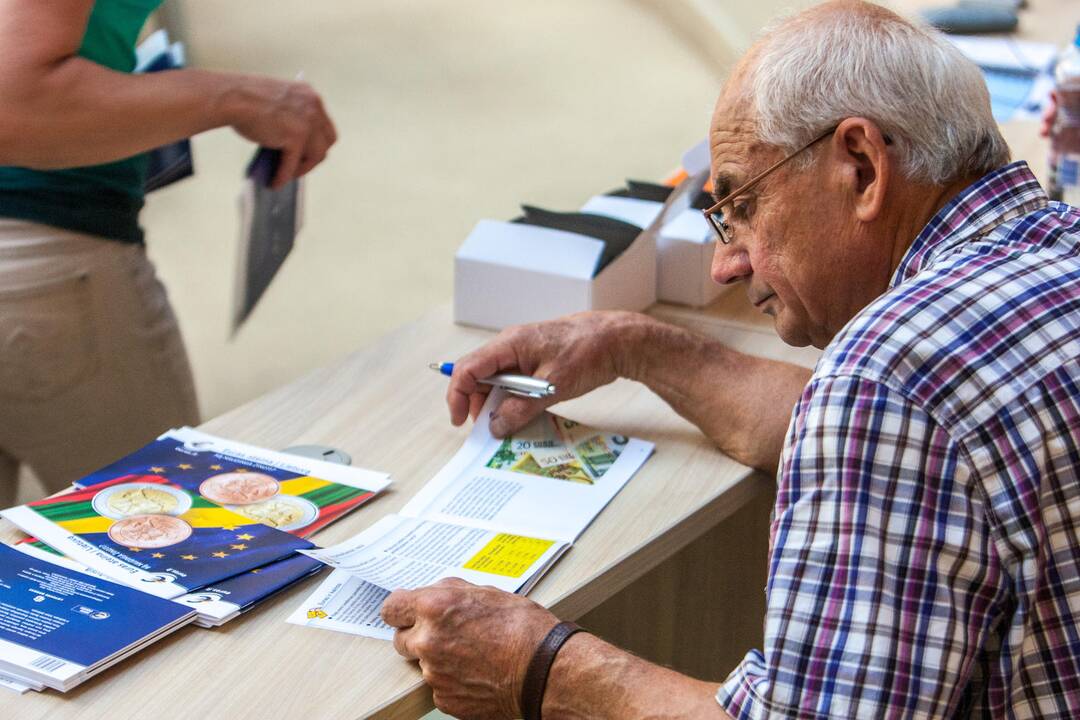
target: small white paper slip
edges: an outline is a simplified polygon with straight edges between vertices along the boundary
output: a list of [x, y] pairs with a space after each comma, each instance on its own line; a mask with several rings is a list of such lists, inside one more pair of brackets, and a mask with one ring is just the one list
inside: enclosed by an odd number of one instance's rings
[[31, 690], [40, 691], [44, 689], [43, 685], [36, 683], [31, 684], [30, 680], [18, 679], [0, 673], [0, 687], [21, 694], [25, 694]]
[[685, 152], [682, 158], [682, 168], [691, 176], [710, 170], [710, 151], [708, 138], [704, 138]]
[[342, 570], [334, 570], [302, 604], [287, 618], [287, 622], [292, 624], [353, 634], [385, 640], [392, 640], [395, 629], [383, 622], [380, 615], [381, 606], [390, 592], [356, 577]]
[[[309, 627], [331, 630], [391, 641], [394, 629], [383, 622], [380, 615], [382, 603], [390, 592], [340, 569], [335, 569], [287, 619], [288, 623]], [[321, 551], [322, 556], [313, 555], [314, 558], [338, 568], [340, 563], [348, 563], [351, 558], [360, 556], [367, 545], [376, 541], [397, 524], [391, 516], [382, 518], [364, 531], [336, 546]]]

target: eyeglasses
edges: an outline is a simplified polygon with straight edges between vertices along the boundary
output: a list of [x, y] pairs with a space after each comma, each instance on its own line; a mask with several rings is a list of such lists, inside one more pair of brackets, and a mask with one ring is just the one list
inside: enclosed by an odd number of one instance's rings
[[832, 135], [837, 127], [833, 127], [812, 140], [802, 147], [778, 161], [745, 183], [710, 207], [702, 211], [709, 223], [717, 234], [721, 243], [726, 245], [731, 243], [734, 239], [735, 229], [734, 223], [741, 217], [745, 217], [745, 212], [735, 207], [734, 200], [757, 184], [774, 171], [816, 143]]

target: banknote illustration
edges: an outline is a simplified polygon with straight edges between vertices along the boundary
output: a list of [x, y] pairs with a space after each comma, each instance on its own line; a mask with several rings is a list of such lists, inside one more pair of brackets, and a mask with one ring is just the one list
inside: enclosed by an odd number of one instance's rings
[[628, 440], [625, 436], [603, 432], [568, 419], [545, 413], [513, 436], [505, 438], [485, 466], [490, 468], [506, 470], [584, 484], [595, 484], [615, 462]]

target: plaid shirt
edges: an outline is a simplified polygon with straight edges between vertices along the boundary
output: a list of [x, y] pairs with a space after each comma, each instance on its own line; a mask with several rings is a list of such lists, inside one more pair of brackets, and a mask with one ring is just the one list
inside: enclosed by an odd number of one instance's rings
[[1049, 201], [1024, 162], [1019, 162], [988, 174], [948, 203], [920, 233], [895, 272], [889, 290], [851, 320], [826, 349], [795, 410], [783, 454], [771, 538], [764, 651], [751, 651], [718, 691], [717, 700], [734, 717], [994, 717], [1080, 717], [1080, 362], [1080, 210]]

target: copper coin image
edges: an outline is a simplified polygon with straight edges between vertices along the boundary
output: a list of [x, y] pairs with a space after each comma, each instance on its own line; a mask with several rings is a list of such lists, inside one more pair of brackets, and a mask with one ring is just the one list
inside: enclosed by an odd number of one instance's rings
[[185, 541], [192, 533], [192, 527], [182, 519], [167, 515], [135, 515], [112, 524], [108, 531], [109, 538], [119, 545], [149, 549], [166, 547]]
[[249, 472], [235, 472], [216, 475], [206, 479], [199, 485], [199, 492], [203, 497], [220, 504], [244, 505], [263, 501], [277, 494], [279, 487], [278, 482], [272, 477], [263, 473]]

